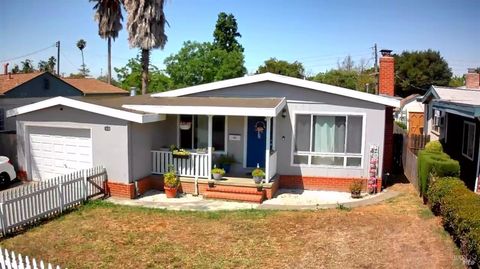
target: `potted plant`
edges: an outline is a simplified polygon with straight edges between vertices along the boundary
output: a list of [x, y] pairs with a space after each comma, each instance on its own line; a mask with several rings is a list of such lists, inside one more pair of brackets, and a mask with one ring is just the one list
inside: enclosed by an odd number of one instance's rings
[[265, 173], [261, 168], [257, 168], [252, 171], [252, 176], [256, 184], [257, 184], [261, 183], [265, 175]]
[[214, 179], [217, 180], [221, 180], [224, 174], [225, 174], [225, 170], [224, 169], [215, 167], [216, 168], [213, 168], [211, 172], [213, 176]]
[[350, 186], [351, 197], [355, 199], [361, 198], [361, 193], [363, 186], [363, 181], [359, 179], [357, 179], [352, 182]]
[[191, 126], [192, 126], [192, 122], [179, 122], [179, 128], [182, 130], [190, 130]]
[[190, 156], [190, 152], [185, 150], [186, 149], [176, 149], [172, 151], [172, 154], [174, 158], [183, 159], [188, 159]]
[[164, 174], [164, 188], [167, 198], [175, 198], [177, 195], [177, 190], [180, 183], [180, 181], [172, 165], [169, 166], [169, 171]]
[[221, 154], [217, 160], [221, 168], [222, 167], [225, 171], [226, 173], [230, 173], [231, 167], [232, 164], [236, 163], [236, 160], [234, 156], [226, 154], [227, 155]]

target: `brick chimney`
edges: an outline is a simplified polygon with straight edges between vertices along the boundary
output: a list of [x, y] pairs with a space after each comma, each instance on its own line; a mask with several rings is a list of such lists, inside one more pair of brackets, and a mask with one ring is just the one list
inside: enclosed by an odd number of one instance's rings
[[9, 63], [5, 63], [4, 66], [4, 75], [7, 75], [8, 73], [8, 69]]
[[477, 71], [473, 68], [469, 68], [467, 73], [465, 76], [465, 84], [466, 88], [471, 89], [480, 89], [480, 73], [476, 72]]
[[392, 50], [383, 49], [379, 51], [383, 54], [379, 61], [379, 94], [384, 95], [394, 96], [394, 86], [395, 82], [394, 65], [394, 59], [391, 55]]

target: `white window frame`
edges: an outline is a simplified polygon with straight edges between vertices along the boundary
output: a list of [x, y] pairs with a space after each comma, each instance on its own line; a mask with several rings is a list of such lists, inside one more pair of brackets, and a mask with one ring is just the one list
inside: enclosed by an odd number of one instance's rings
[[[348, 112], [336, 113], [338, 112], [319, 112], [319, 113], [308, 111], [295, 111], [292, 118], [293, 126], [292, 132], [291, 149], [291, 156], [290, 165], [296, 167], [311, 167], [326, 168], [349, 169], [363, 169], [365, 156], [364, 156], [366, 133], [366, 113]], [[348, 134], [348, 116], [362, 116], [362, 138], [361, 153], [320, 153], [311, 151], [312, 147], [312, 137], [313, 129], [312, 125], [313, 120], [313, 116], [341, 116], [346, 117], [345, 149], [346, 151], [346, 146]], [[301, 151], [295, 152], [295, 148], [296, 120], [297, 115], [310, 115], [310, 136], [309, 147], [310, 151]], [[312, 156], [329, 157], [344, 157], [343, 166], [313, 164], [311, 165]], [[347, 166], [347, 157], [361, 157], [361, 166]], [[308, 164], [298, 164], [294, 163], [294, 155], [303, 156], [308, 156]]]
[[[462, 155], [468, 159], [472, 161], [474, 160], [475, 152], [475, 143], [476, 127], [475, 123], [474, 123], [470, 121], [465, 121], [463, 122], [462, 141]], [[467, 156], [469, 155], [465, 154], [465, 140], [464, 142], [465, 136], [465, 130], [466, 125], [474, 126], [473, 127], [473, 141], [472, 145], [473, 149], [472, 152], [472, 156]], [[467, 145], [468, 147], [468, 142]]]
[[[444, 112], [442, 111], [437, 109], [433, 109], [432, 112], [432, 132], [435, 134], [440, 135], [441, 130], [445, 125], [442, 126], [441, 122], [441, 118], [444, 117]], [[437, 113], [436, 114], [437, 110], [439, 115], [436, 115]]]
[[[211, 117], [218, 116], [223, 116], [225, 120], [225, 124], [224, 143], [224, 150], [222, 151], [215, 150], [213, 153], [218, 154], [227, 154], [228, 150], [227, 151], [228, 143], [228, 116], [220, 115], [215, 115]], [[180, 116], [182, 115], [177, 115], [177, 127], [176, 131], [177, 135], [177, 146], [180, 146], [180, 127], [179, 129], [180, 121]], [[192, 127], [190, 128], [194, 128], [195, 124], [195, 117], [193, 116], [207, 116], [208, 118], [208, 115], [201, 115], [181, 114], [183, 115], [187, 115], [192, 116]], [[194, 131], [192, 131], [192, 147], [194, 144]], [[197, 150], [193, 148], [190, 149], [185, 149], [191, 151]]]

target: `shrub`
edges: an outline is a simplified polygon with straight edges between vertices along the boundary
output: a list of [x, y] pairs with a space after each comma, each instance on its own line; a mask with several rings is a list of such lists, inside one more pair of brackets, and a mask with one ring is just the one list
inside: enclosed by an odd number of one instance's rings
[[360, 179], [354, 179], [349, 188], [351, 193], [361, 193], [363, 185], [363, 181]]
[[470, 262], [474, 262], [477, 267], [480, 260], [480, 196], [469, 190], [460, 179], [449, 177], [447, 178], [441, 178], [433, 182], [430, 187], [427, 194], [428, 199], [434, 213], [442, 216], [443, 222], [445, 229], [453, 235], [462, 252]]
[[259, 168], [257, 168], [252, 171], [252, 176], [255, 177], [259, 177], [263, 178], [265, 176], [265, 172], [261, 169]]
[[430, 152], [443, 152], [443, 148], [442, 144], [438, 141], [429, 141], [425, 146], [425, 151]]
[[395, 121], [395, 124], [404, 130], [407, 130], [407, 127], [405, 123], [400, 121]]
[[172, 165], [169, 166], [169, 171], [165, 173], [164, 174], [164, 186], [170, 188], [176, 188], [179, 186], [180, 182]]
[[418, 152], [418, 182], [421, 195], [425, 195], [427, 191], [429, 185], [430, 177], [458, 177], [460, 174], [460, 166], [458, 161], [452, 159], [446, 154], [442, 152], [430, 152], [423, 150]]

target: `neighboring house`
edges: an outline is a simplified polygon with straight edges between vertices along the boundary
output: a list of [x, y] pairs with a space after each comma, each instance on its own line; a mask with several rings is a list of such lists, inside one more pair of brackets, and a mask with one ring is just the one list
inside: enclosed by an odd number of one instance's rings
[[[387, 54], [380, 59], [380, 93], [385, 95], [375, 95], [305, 80], [267, 73], [205, 84], [152, 95], [112, 98], [53, 98], [7, 111], [8, 116], [17, 116], [19, 162], [29, 179], [40, 180], [81, 168], [103, 164], [107, 169], [111, 195], [132, 197], [162, 183], [150, 174], [164, 174], [172, 163], [180, 175], [184, 192], [195, 192], [195, 187], [208, 197], [225, 198], [221, 195], [213, 196], [214, 189], [207, 187], [211, 169], [219, 154], [232, 154], [237, 161], [227, 178], [237, 179], [231, 187], [252, 187], [251, 180], [241, 182], [241, 178], [250, 178], [248, 173], [257, 166], [265, 169], [266, 176], [263, 185], [267, 198], [272, 196], [278, 187], [289, 188], [347, 190], [354, 179], [369, 179], [372, 171], [379, 179], [379, 187], [384, 173], [390, 171], [392, 163], [393, 121], [393, 108], [399, 107], [399, 101], [393, 97], [393, 57]], [[190, 159], [174, 159], [168, 148], [172, 144], [191, 151]], [[241, 189], [242, 199], [258, 192]], [[217, 192], [226, 192], [231, 189], [216, 188]]]
[[400, 101], [400, 108], [395, 111], [395, 117], [396, 121], [403, 122], [407, 128], [409, 134], [414, 134], [419, 134], [417, 135], [423, 134], [424, 122], [424, 105], [418, 100], [419, 94], [413, 94], [405, 98]]
[[[479, 78], [480, 74], [476, 73], [467, 73], [467, 84], [469, 88], [464, 87], [460, 88], [452, 88], [432, 86], [427, 93], [423, 96], [422, 101], [425, 105], [425, 129], [433, 140], [440, 140], [444, 147], [444, 151], [452, 157], [460, 162], [461, 168], [461, 177], [469, 188], [479, 193], [480, 191], [478, 180], [480, 165], [479, 151], [480, 129], [480, 87]], [[468, 75], [473, 74], [474, 83], [468, 79], [472, 79], [472, 75]]]

